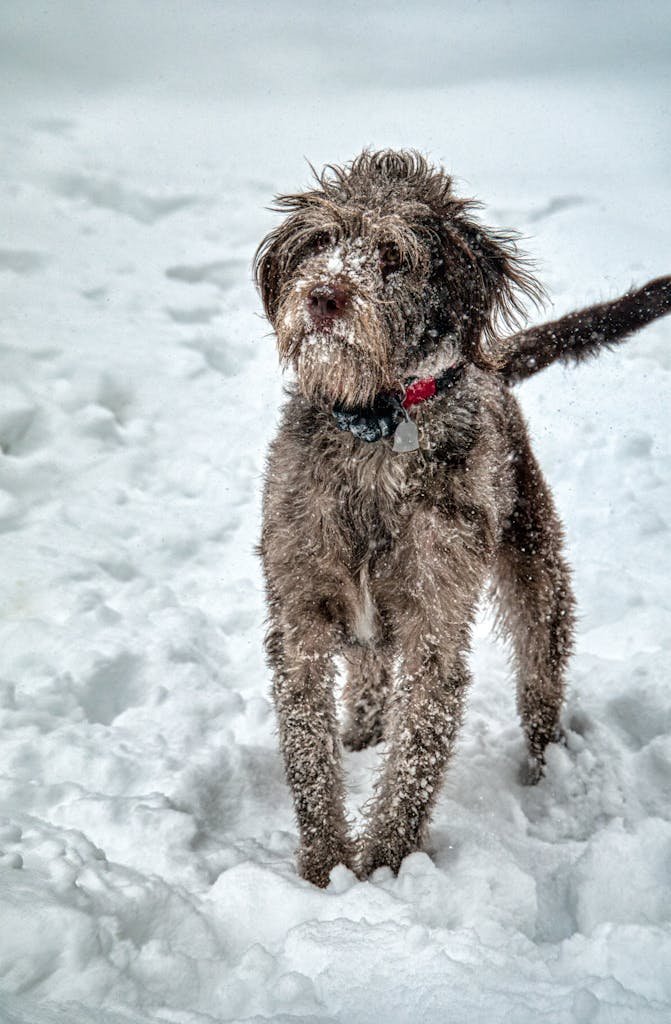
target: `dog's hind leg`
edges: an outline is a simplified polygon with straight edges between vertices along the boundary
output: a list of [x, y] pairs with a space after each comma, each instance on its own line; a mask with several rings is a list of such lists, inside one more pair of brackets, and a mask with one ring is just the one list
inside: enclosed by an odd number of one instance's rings
[[349, 750], [360, 750], [377, 743], [384, 737], [385, 711], [388, 694], [392, 684], [392, 664], [388, 653], [368, 647], [351, 647], [346, 654], [347, 678], [343, 694], [345, 706], [345, 719], [343, 733], [343, 743]]
[[499, 624], [511, 640], [517, 676], [518, 708], [528, 747], [528, 761], [522, 772], [521, 779], [530, 784], [538, 781], [543, 773], [545, 747], [561, 737], [559, 720], [563, 701], [565, 668], [572, 648], [574, 621], [574, 604], [569, 569], [562, 553], [563, 533], [549, 489], [533, 456], [526, 435], [515, 438], [514, 464], [517, 489], [516, 502], [503, 536], [494, 567], [494, 594], [498, 599]]

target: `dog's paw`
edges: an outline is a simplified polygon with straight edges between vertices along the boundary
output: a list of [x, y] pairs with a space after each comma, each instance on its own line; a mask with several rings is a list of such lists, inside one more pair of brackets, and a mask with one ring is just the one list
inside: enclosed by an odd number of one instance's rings
[[317, 887], [324, 888], [328, 886], [332, 869], [340, 864], [354, 871], [355, 855], [353, 845], [334, 841], [315, 843], [301, 846], [298, 855], [298, 871], [300, 876]]
[[397, 836], [374, 835], [363, 839], [361, 843], [356, 871], [359, 878], [366, 879], [376, 870], [381, 867], [388, 867], [396, 876], [405, 857], [421, 848], [419, 845], [402, 840]]
[[543, 776], [545, 768], [544, 760], [530, 755], [520, 767], [518, 774], [518, 780], [521, 785], [528, 786], [532, 786], [537, 784]]
[[[525, 761], [519, 770], [518, 779], [521, 784], [528, 786], [536, 785], [544, 775], [545, 769], [545, 751], [549, 742], [542, 743], [538, 741], [534, 743], [532, 739], [530, 743], [531, 748]], [[549, 743], [554, 743], [566, 747], [567, 743], [566, 734], [561, 726], [557, 725], [553, 731]]]

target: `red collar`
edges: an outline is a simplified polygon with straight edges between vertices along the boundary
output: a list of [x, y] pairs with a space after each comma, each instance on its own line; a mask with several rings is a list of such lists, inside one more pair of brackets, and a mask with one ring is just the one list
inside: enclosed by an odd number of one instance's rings
[[432, 377], [415, 380], [406, 386], [401, 403], [405, 410], [434, 396], [450, 387], [460, 375], [463, 369], [462, 365], [454, 365], [437, 377]]
[[428, 378], [417, 380], [406, 387], [404, 395], [401, 401], [403, 408], [407, 409], [437, 395], [437, 383], [435, 377]]

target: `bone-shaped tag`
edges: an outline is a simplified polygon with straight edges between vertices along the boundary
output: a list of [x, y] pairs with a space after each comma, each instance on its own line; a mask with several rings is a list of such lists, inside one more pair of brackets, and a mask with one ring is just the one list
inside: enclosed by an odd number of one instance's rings
[[417, 427], [414, 422], [408, 419], [401, 422], [394, 433], [393, 450], [396, 453], [405, 453], [419, 450], [419, 437]]

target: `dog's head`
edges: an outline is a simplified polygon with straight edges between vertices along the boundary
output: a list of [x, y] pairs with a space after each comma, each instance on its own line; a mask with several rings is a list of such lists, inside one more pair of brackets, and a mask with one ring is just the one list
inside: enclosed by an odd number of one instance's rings
[[455, 362], [471, 362], [495, 368], [497, 342], [503, 328], [514, 325], [526, 298], [538, 300], [543, 293], [518, 252], [512, 235], [492, 231], [473, 219], [474, 202], [453, 196], [451, 177], [412, 151], [365, 152], [345, 167], [326, 166], [313, 190], [277, 198], [276, 209], [288, 213], [284, 221], [262, 241], [255, 257], [255, 274], [267, 315], [277, 335], [280, 357], [295, 366], [300, 390], [308, 397], [353, 406], [369, 404], [380, 391], [392, 389], [408, 378], [436, 375]]

